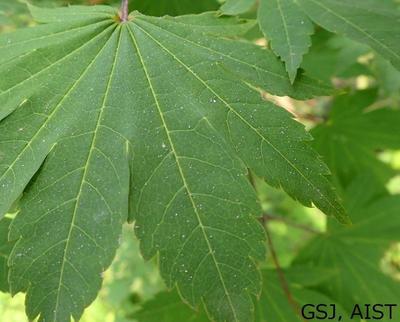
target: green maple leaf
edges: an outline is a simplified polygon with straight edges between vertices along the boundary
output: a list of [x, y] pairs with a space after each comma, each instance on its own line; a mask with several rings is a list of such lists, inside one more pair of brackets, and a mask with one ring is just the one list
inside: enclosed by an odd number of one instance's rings
[[318, 152], [322, 154], [341, 185], [345, 186], [359, 173], [373, 173], [383, 184], [393, 175], [393, 171], [389, 166], [378, 159], [375, 151], [385, 149], [396, 149], [400, 148], [400, 112], [394, 109], [386, 108], [367, 110], [376, 101], [378, 92], [374, 89], [360, 91], [347, 95], [337, 97], [333, 103], [328, 121], [314, 128], [311, 132], [315, 139], [313, 145]]
[[271, 47], [276, 54], [285, 62], [287, 71], [292, 82], [295, 80], [298, 68], [300, 67], [303, 57], [308, 51], [311, 44], [311, 35], [314, 31], [313, 25], [306, 15], [301, 10], [293, 0], [261, 0], [258, 12], [258, 19], [261, 29], [267, 38], [271, 43]]
[[324, 28], [330, 31], [341, 34], [361, 43], [367, 44], [392, 63], [395, 68], [400, 69], [400, 42], [398, 30], [400, 27], [400, 11], [394, 2], [390, 0], [359, 0], [355, 1], [341, 0], [296, 0], [311, 19]]
[[[11, 227], [10, 238], [18, 241], [10, 258], [10, 286], [12, 293], [27, 291], [27, 313], [30, 320], [40, 316], [40, 321], [69, 321], [71, 316], [79, 320], [85, 307], [93, 301], [101, 285], [101, 274], [110, 264], [117, 248], [122, 225], [128, 218], [134, 220], [144, 258], [150, 258], [159, 253], [161, 274], [169, 287], [177, 285], [184, 300], [194, 307], [203, 301], [210, 316], [217, 321], [250, 321], [252, 314], [251, 295], [260, 293], [261, 278], [254, 261], [264, 258], [264, 231], [255, 218], [261, 212], [254, 192], [247, 179], [247, 167], [274, 186], [280, 186], [292, 197], [309, 206], [313, 203], [327, 213], [345, 222], [346, 216], [331, 186], [325, 176], [329, 171], [305, 141], [311, 140], [302, 125], [294, 121], [286, 111], [262, 100], [255, 87], [260, 87], [274, 94], [303, 98], [330, 92], [330, 88], [302, 75], [293, 88], [283, 66], [270, 52], [248, 43], [225, 38], [244, 31], [246, 22], [235, 19], [219, 19], [212, 13], [196, 16], [173, 18], [147, 17], [137, 12], [132, 13], [129, 22], [120, 23], [115, 10], [107, 6], [93, 7], [74, 7], [50, 10], [31, 8], [36, 20], [47, 24], [0, 37], [1, 76], [0, 85], [0, 215], [4, 214], [21, 193], [20, 210]], [[226, 36], [217, 38], [213, 32]]]
[[383, 192], [370, 176], [364, 175], [353, 181], [346, 191], [348, 208], [354, 225], [346, 230], [331, 222], [327, 233], [312, 240], [308, 246], [301, 251], [294, 263], [313, 267], [330, 268], [336, 270], [337, 274], [328, 280], [319, 284], [319, 288], [350, 311], [355, 303], [396, 303], [400, 295], [399, 284], [391, 277], [382, 272], [381, 261], [385, 252], [391, 244], [399, 241], [399, 233], [400, 223], [398, 212], [400, 205], [400, 196], [391, 196]]

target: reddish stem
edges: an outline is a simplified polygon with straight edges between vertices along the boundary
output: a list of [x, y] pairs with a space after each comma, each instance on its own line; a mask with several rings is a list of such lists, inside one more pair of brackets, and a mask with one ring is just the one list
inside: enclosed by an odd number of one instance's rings
[[120, 12], [120, 19], [123, 23], [124, 22], [128, 21], [129, 11], [129, 0], [122, 0], [122, 2]]
[[274, 264], [275, 265], [279, 280], [284, 293], [290, 305], [296, 314], [300, 317], [301, 321], [304, 321], [301, 316], [300, 311], [299, 305], [293, 297], [290, 288], [283, 270], [280, 264], [274, 245], [271, 234], [268, 227], [268, 223], [266, 223], [264, 227], [265, 227], [266, 234], [269, 247]]

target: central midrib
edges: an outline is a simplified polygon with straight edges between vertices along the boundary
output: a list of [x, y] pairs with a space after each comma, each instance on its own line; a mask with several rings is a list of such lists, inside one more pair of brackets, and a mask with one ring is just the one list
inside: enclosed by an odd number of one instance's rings
[[277, 2], [277, 6], [281, 16], [284, 28], [285, 35], [288, 42], [289, 50], [290, 53], [289, 56], [291, 66], [293, 69], [294, 63], [294, 57], [292, 54], [294, 53], [292, 49], [292, 45], [288, 29], [286, 18], [284, 15], [281, 5], [281, 0], [276, 0]]

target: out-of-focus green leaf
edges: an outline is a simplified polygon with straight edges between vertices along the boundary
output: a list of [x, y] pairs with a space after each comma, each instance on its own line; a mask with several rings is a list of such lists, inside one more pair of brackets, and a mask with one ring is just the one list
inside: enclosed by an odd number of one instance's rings
[[399, 96], [400, 94], [400, 71], [396, 69], [388, 62], [383, 59], [379, 56], [377, 56], [374, 61], [372, 69], [373, 69], [379, 82], [379, 86], [389, 94], [393, 94]]
[[400, 28], [400, 12], [393, 2], [389, 1], [371, 0], [357, 0], [353, 1], [343, 0], [296, 0], [311, 19], [329, 31], [341, 34], [361, 43], [367, 44], [392, 63], [398, 69], [400, 69], [400, 35], [398, 31]]
[[[306, 288], [304, 287], [311, 288], [324, 282], [328, 282], [331, 278], [338, 274], [338, 271], [333, 268], [320, 267], [316, 267], [310, 268], [309, 266], [293, 265], [284, 269], [284, 273], [286, 278], [292, 286]], [[268, 284], [268, 274], [264, 273], [267, 282]], [[267, 283], [263, 288], [268, 288]], [[271, 270], [268, 270], [269, 273]], [[277, 283], [279, 280], [276, 280]], [[272, 275], [276, 277], [276, 275]]]
[[349, 95], [340, 96], [335, 99], [332, 106], [329, 118], [325, 123], [318, 126], [311, 131], [315, 139], [313, 146], [321, 153], [335, 175], [340, 180], [341, 184], [345, 185], [354, 177], [359, 173], [372, 173], [384, 183], [393, 173], [389, 165], [383, 163], [377, 159], [376, 149], [395, 149], [400, 148], [400, 111], [383, 108], [369, 111], [367, 108], [376, 101], [377, 93], [375, 89], [371, 90], [359, 91]]
[[132, 234], [133, 227], [129, 225], [124, 228], [120, 241], [120, 246], [117, 252], [117, 255], [110, 269], [109, 278], [104, 286], [104, 293], [107, 298], [107, 302], [112, 305], [117, 310], [121, 304], [128, 299], [130, 295], [134, 292], [140, 296], [140, 300], [148, 298], [164, 288], [162, 281], [158, 273], [158, 268], [155, 261], [144, 261], [140, 253], [139, 242]]
[[[277, 322], [303, 322], [304, 320], [300, 314], [302, 306], [306, 304], [327, 304], [336, 303], [332, 299], [322, 293], [305, 287], [298, 282], [303, 280], [301, 276], [296, 275], [292, 276], [290, 270], [284, 272], [286, 278], [288, 283], [292, 298], [294, 303], [289, 302], [287, 294], [283, 288], [278, 273], [274, 270], [263, 270], [264, 283], [263, 292], [256, 306], [255, 321], [258, 322], [268, 322], [272, 321]], [[310, 275], [315, 274], [323, 272], [319, 270], [313, 270], [312, 268], [308, 270]], [[337, 311], [345, 313], [345, 311], [341, 305], [337, 305]], [[327, 275], [331, 277], [333, 275]]]
[[323, 29], [318, 28], [316, 33], [312, 37], [312, 45], [309, 52], [304, 57], [301, 67], [305, 69], [310, 76], [327, 81], [331, 81], [333, 77], [340, 78], [345, 78], [356, 77], [360, 75], [370, 75], [371, 73], [368, 67], [359, 63], [358, 60], [361, 56], [365, 55], [371, 52], [371, 49], [367, 46], [356, 42], [340, 35], [333, 34]]
[[400, 203], [400, 196], [384, 196], [377, 199], [374, 191], [369, 196], [369, 203], [364, 194], [367, 182], [362, 177], [351, 184], [347, 192], [347, 198], [353, 201], [351, 216], [353, 223], [352, 227], [340, 227], [334, 224], [330, 226], [327, 234], [312, 240], [306, 248], [302, 251], [294, 263], [314, 267], [322, 267], [334, 269], [338, 272], [334, 277], [320, 284], [318, 288], [343, 305], [346, 309], [351, 310], [354, 304], [373, 303], [396, 303], [400, 297], [400, 290], [399, 283], [390, 277], [383, 274], [380, 264], [382, 256], [390, 244], [399, 241], [400, 219], [399, 215]]
[[2, 0], [0, 3], [0, 32], [6, 31], [14, 29], [16, 25], [26, 24], [28, 17], [29, 19], [26, 4], [19, 1], [12, 1]]
[[223, 14], [230, 15], [236, 15], [247, 12], [248, 11], [252, 8], [256, 1], [257, 0], [226, 0], [226, 2], [222, 5], [220, 9]]
[[156, 295], [153, 299], [148, 301], [143, 304], [141, 310], [133, 314], [132, 317], [139, 322], [175, 322], [179, 321], [202, 322], [209, 322], [206, 312], [202, 309], [196, 312], [188, 306], [182, 302], [182, 300], [176, 291], [171, 292], [163, 292]]
[[131, 8], [139, 11], [144, 14], [156, 16], [170, 15], [174, 16], [186, 14], [197, 13], [203, 13], [201, 12], [216, 10], [219, 5], [217, 0], [133, 0], [132, 3]]
[[[128, 317], [138, 309], [141, 302], [149, 300], [161, 291], [165, 290], [165, 286], [158, 272], [156, 261], [144, 261], [140, 253], [139, 246], [139, 242], [132, 234], [133, 225], [125, 225], [119, 242], [120, 246], [115, 259], [110, 268], [105, 272], [103, 286], [98, 298], [84, 314], [82, 317], [82, 322], [102, 322], [106, 320], [105, 315], [107, 315], [107, 321], [124, 322], [133, 321]], [[111, 320], [110, 316], [114, 317]]]

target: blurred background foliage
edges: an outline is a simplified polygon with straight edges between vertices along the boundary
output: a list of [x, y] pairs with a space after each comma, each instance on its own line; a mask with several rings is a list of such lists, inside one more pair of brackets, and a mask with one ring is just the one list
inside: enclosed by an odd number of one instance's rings
[[[337, 95], [300, 102], [287, 97], [274, 97], [266, 93], [262, 93], [266, 100], [270, 100], [292, 112], [296, 118], [310, 129], [315, 139], [312, 144], [332, 170], [332, 178], [356, 224], [350, 233], [362, 236], [387, 236], [388, 241], [364, 248], [354, 239], [351, 245], [358, 254], [366, 254], [366, 262], [355, 262], [358, 276], [368, 274], [372, 270], [379, 288], [379, 283], [388, 284], [379, 291], [371, 286], [371, 291], [384, 298], [392, 287], [400, 289], [396, 281], [400, 282], [400, 244], [392, 241], [399, 238], [400, 219], [392, 219], [400, 214], [399, 202], [391, 200], [392, 196], [400, 194], [400, 73], [368, 47], [315, 26], [315, 31], [309, 53], [305, 55], [301, 68], [310, 76], [331, 82], [337, 90]], [[334, 262], [325, 263], [314, 254], [324, 253], [329, 242], [326, 231], [345, 242], [344, 232], [317, 210], [303, 207], [278, 190], [271, 188], [257, 178], [252, 177], [264, 212], [263, 220], [270, 230], [279, 261], [286, 273], [294, 294], [299, 301], [315, 299], [320, 302], [330, 296], [345, 306], [349, 295], [344, 293], [337, 297], [332, 290], [351, 282], [348, 267], [343, 267], [344, 257], [337, 266]], [[104, 274], [104, 285], [99, 297], [84, 314], [82, 322], [126, 322], [130, 321], [151, 322], [167, 322], [206, 321], [204, 312], [194, 312], [183, 304], [176, 293], [165, 293], [165, 287], [159, 276], [156, 260], [145, 263], [140, 255], [139, 244], [133, 236], [132, 227], [127, 225], [121, 238], [121, 246], [112, 267]], [[279, 308], [286, 313], [288, 304], [273, 270], [276, 266], [271, 255], [266, 262], [261, 265], [268, 282], [257, 309], [259, 321], [268, 315], [269, 321], [298, 320], [289, 313], [283, 317], [276, 317], [270, 307]], [[200, 12], [217, 9], [219, 4], [216, 0], [193, 1], [189, 0], [134, 0], [131, 7], [147, 14], [160, 16], [165, 14], [174, 15]], [[7, 32], [34, 24], [23, 2], [11, 0], [0, 0], [0, 32]], [[26, 321], [24, 310], [24, 295], [20, 294], [13, 299], [8, 294], [0, 293], [0, 321], [13, 322]], [[71, 1], [31, 0], [34, 5], [49, 6], [73, 4], [110, 4], [118, 7], [120, 0], [79, 0]], [[269, 46], [257, 26], [245, 35], [248, 41], [253, 41], [262, 46]], [[373, 225], [360, 224], [366, 214], [371, 214]], [[347, 291], [356, 293], [363, 289], [355, 284]], [[0, 276], [5, 261], [0, 247]], [[374, 216], [386, 208], [386, 212], [374, 223]], [[339, 256], [346, 256], [345, 251], [330, 249], [331, 253], [340, 252]], [[255, 12], [249, 12], [244, 18], [255, 18]], [[4, 238], [5, 232], [0, 231], [0, 238]]]

